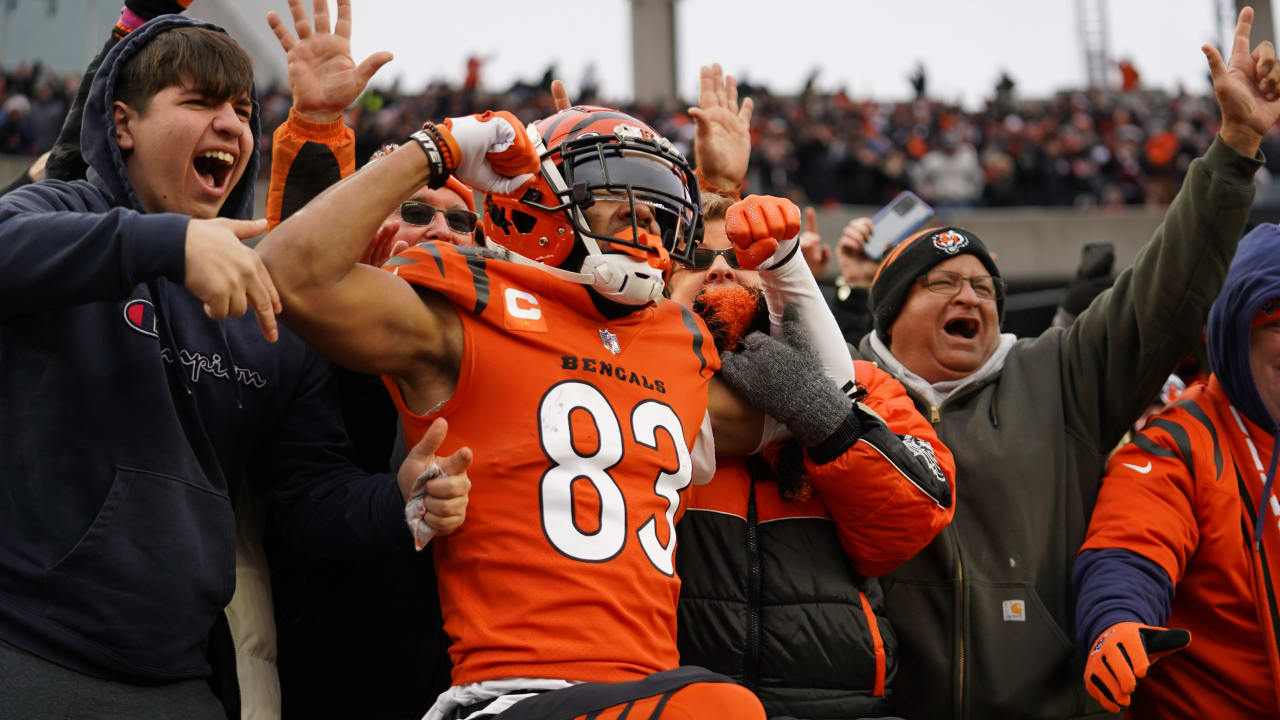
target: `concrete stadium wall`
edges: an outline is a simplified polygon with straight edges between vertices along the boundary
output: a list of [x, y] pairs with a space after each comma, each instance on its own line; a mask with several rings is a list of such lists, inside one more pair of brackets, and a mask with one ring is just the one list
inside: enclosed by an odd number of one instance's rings
[[[1164, 209], [1130, 208], [1099, 210], [1030, 207], [1026, 208], [954, 210], [942, 211], [929, 221], [930, 225], [953, 224], [976, 233], [997, 257], [1002, 274], [1011, 282], [1026, 284], [1061, 284], [1073, 277], [1084, 245], [1091, 242], [1111, 242], [1115, 245], [1117, 271], [1131, 264], [1140, 248], [1148, 240], [1163, 218]], [[835, 210], [819, 211], [819, 230], [825, 242], [832, 245], [838, 240], [841, 229], [852, 218], [873, 214], [878, 208], [843, 207]]]

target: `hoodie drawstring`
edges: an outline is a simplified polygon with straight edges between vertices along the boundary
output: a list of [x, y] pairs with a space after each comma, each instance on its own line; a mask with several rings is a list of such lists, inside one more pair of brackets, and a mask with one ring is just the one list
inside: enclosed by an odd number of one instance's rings
[[1256, 516], [1255, 538], [1255, 546], [1260, 548], [1262, 535], [1267, 515], [1268, 501], [1271, 496], [1277, 469], [1277, 460], [1280, 459], [1280, 455], [1273, 443], [1272, 451], [1268, 469], [1264, 481], [1262, 494], [1259, 503], [1258, 512]]
[[183, 424], [191, 423], [195, 431], [186, 433], [208, 478], [217, 487], [228, 487], [222, 471], [218, 454], [214, 448], [212, 438], [205, 428], [190, 379], [183, 370], [177, 342], [163, 307], [168, 296], [167, 285], [162, 285], [161, 281], [152, 279], [145, 283], [152, 297], [152, 306], [156, 317], [157, 333], [160, 337], [162, 351], [167, 348], [172, 355], [172, 362], [162, 361], [165, 366], [165, 371], [170, 380], [176, 376], [179, 380], [187, 398], [187, 411], [182, 416]]
[[[1263, 476], [1263, 486], [1255, 517], [1254, 539], [1256, 548], [1261, 549], [1261, 540], [1267, 516], [1267, 512], [1277, 470], [1277, 462], [1280, 458], [1280, 448], [1275, 446], [1276, 429], [1272, 429], [1273, 445], [1268, 468]], [[1239, 410], [1232, 404], [1230, 411], [1249, 449], [1254, 461], [1256, 470], [1261, 473], [1262, 467], [1257, 447]], [[1247, 502], [1247, 499], [1242, 497], [1241, 502]]]

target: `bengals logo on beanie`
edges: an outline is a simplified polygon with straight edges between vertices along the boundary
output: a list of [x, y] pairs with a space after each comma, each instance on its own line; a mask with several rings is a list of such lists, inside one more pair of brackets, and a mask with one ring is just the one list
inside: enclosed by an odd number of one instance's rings
[[[945, 260], [968, 253], [979, 259], [992, 277], [1000, 278], [999, 269], [983, 243], [976, 235], [957, 227], [930, 228], [919, 232], [900, 243], [882, 262], [873, 279], [868, 301], [873, 317], [874, 327], [882, 342], [889, 344], [889, 329], [900, 312], [915, 280]], [[1004, 300], [1002, 296], [997, 299], [997, 315], [1003, 320]]]
[[952, 256], [957, 255], [960, 250], [968, 245], [968, 240], [965, 236], [960, 234], [953, 230], [945, 230], [947, 231], [935, 234], [932, 238], [932, 244], [938, 249]]

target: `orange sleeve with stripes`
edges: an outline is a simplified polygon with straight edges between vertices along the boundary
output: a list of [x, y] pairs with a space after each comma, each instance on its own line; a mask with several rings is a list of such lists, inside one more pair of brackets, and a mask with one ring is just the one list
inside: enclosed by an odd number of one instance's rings
[[342, 117], [328, 123], [315, 123], [302, 118], [291, 109], [287, 120], [277, 128], [273, 135], [271, 172], [266, 211], [269, 228], [273, 228], [332, 184], [354, 172], [355, 168], [355, 142], [353, 130], [343, 124]]
[[[897, 381], [868, 362], [856, 361], [855, 377], [869, 392], [862, 402], [882, 419], [893, 437], [880, 433], [875, 442], [887, 441], [902, 444], [908, 454], [920, 458], [931, 454], [932, 462], [902, 468], [865, 435], [834, 461], [818, 466], [806, 457], [806, 471], [835, 522], [841, 544], [860, 574], [877, 578], [892, 571], [928, 544], [952, 519], [954, 512], [955, 465], [952, 455]], [[950, 492], [946, 497], [936, 497], [912, 477], [921, 472], [941, 474]], [[897, 451], [899, 462], [904, 454]]]
[[[1199, 544], [1199, 523], [1196, 506], [1197, 482], [1187, 464], [1215, 457], [1211, 441], [1199, 432], [1195, 422], [1180, 422], [1188, 417], [1184, 409], [1174, 408], [1163, 413], [1129, 443], [1116, 452], [1109, 462], [1090, 522], [1087, 538], [1081, 550], [1116, 548], [1132, 551], [1161, 566], [1175, 585], [1180, 581]], [[1212, 482], [1218, 480], [1218, 474], [1209, 466], [1201, 473]], [[1184, 447], [1191, 450], [1192, 457], [1183, 459]]]

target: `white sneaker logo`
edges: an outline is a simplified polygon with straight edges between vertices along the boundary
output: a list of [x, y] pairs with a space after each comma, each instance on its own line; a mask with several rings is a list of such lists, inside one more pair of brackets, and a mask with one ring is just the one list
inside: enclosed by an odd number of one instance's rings
[[1121, 463], [1125, 466], [1141, 474], [1147, 474], [1152, 470], [1152, 465], [1149, 460], [1145, 465], [1139, 466], [1127, 463]]

